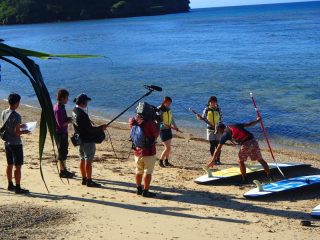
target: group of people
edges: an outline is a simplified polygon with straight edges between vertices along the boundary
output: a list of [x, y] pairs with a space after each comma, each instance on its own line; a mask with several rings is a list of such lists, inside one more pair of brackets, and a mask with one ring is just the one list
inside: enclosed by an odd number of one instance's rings
[[[75, 106], [72, 112], [72, 117], [68, 117], [65, 107], [69, 99], [69, 92], [65, 89], [59, 89], [57, 92], [57, 102], [53, 107], [54, 116], [56, 121], [56, 128], [59, 169], [59, 174], [61, 178], [72, 178], [76, 175], [68, 170], [66, 162], [68, 154], [68, 145], [69, 139], [68, 128], [69, 124], [73, 125], [75, 135], [79, 137], [78, 147], [80, 159], [80, 171], [82, 178], [82, 185], [89, 187], [100, 187], [102, 185], [92, 180], [92, 164], [96, 150], [96, 144], [105, 138], [104, 131], [108, 128], [106, 124], [97, 126], [91, 121], [87, 110], [88, 104], [91, 99], [85, 94], [78, 95], [74, 100]], [[157, 161], [156, 154], [156, 140], [159, 136], [164, 148], [159, 159], [159, 167], [172, 167], [173, 165], [169, 160], [171, 150], [172, 130], [181, 132], [176, 123], [171, 109], [172, 99], [166, 95], [159, 107], [155, 110], [157, 117], [146, 117], [141, 113], [137, 112], [136, 116], [129, 119], [129, 123], [131, 130], [140, 132], [142, 137], [142, 144], [133, 144], [133, 149], [136, 167], [136, 173], [135, 177], [137, 189], [137, 194], [146, 197], [155, 197], [156, 193], [150, 192], [150, 185], [154, 168]], [[215, 96], [211, 96], [204, 110], [202, 115], [197, 114], [197, 119], [204, 120], [207, 124], [207, 139], [210, 144], [210, 153], [212, 158], [208, 164], [208, 167], [221, 164], [220, 158], [222, 146], [229, 141], [233, 144], [240, 144], [240, 149], [238, 159], [244, 183], [246, 180], [246, 168], [244, 163], [248, 157], [261, 163], [267, 175], [270, 176], [270, 171], [267, 164], [263, 159], [257, 142], [252, 134], [245, 129], [258, 123], [262, 119], [258, 119], [252, 122], [241, 124], [223, 125], [222, 112], [218, 104], [218, 100]], [[11, 93], [8, 98], [9, 108], [3, 111], [1, 115], [2, 124], [1, 131], [1, 137], [5, 142], [5, 149], [7, 161], [7, 169], [8, 191], [14, 191], [18, 194], [28, 193], [28, 190], [21, 188], [21, 168], [23, 164], [23, 148], [21, 139], [21, 135], [30, 133], [22, 123], [21, 116], [15, 111], [19, 106], [21, 98], [17, 93]], [[13, 183], [13, 174], [15, 181], [15, 186]]]
[[[241, 183], [247, 183], [245, 161], [249, 158], [253, 161], [258, 161], [263, 167], [268, 178], [272, 179], [268, 165], [262, 157], [260, 149], [257, 141], [252, 134], [246, 128], [253, 126], [260, 122], [260, 118], [248, 123], [240, 123], [227, 125], [223, 124], [222, 112], [218, 104], [218, 100], [215, 96], [211, 96], [208, 100], [207, 104], [203, 111], [202, 115], [196, 114], [197, 119], [207, 122], [207, 139], [210, 144], [210, 150], [211, 158], [207, 166], [209, 168], [221, 164], [220, 158], [222, 146], [229, 141], [231, 145], [239, 145], [240, 149], [238, 155], [238, 161], [242, 177]], [[169, 97], [165, 97], [162, 103], [158, 108], [160, 115], [160, 121], [151, 118], [145, 119], [138, 113], [136, 117], [129, 120], [130, 128], [133, 129], [136, 125], [141, 126], [146, 137], [152, 144], [148, 144], [143, 147], [134, 148], [134, 152], [136, 165], [136, 178], [137, 194], [153, 198], [156, 194], [149, 191], [153, 171], [156, 161], [156, 148], [155, 141], [159, 134], [165, 150], [160, 155], [159, 165], [162, 167], [173, 166], [168, 160], [171, 149], [172, 129], [180, 131], [174, 120], [172, 110], [169, 108], [173, 100]], [[145, 174], [144, 179], [144, 187], [142, 183], [143, 174]]]

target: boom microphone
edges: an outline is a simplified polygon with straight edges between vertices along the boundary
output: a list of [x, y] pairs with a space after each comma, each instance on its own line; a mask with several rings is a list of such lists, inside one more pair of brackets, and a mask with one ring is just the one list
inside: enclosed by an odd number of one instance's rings
[[151, 91], [157, 91], [161, 92], [162, 90], [162, 88], [158, 86], [152, 85], [144, 85], [145, 88]]
[[162, 88], [158, 86], [150, 85], [151, 86], [147, 85], [144, 85], [145, 88], [149, 90], [150, 91], [146, 93], [141, 97], [133, 103], [119, 114], [115, 117], [108, 123], [107, 122], [107, 126], [108, 126], [117, 119], [121, 116], [133, 106], [137, 103], [142, 99], [150, 95], [153, 91], [157, 91], [161, 92], [162, 90]]

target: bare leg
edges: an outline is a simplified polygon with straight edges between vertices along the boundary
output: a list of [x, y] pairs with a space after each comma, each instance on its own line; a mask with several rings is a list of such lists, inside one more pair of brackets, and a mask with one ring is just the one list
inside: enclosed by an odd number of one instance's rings
[[65, 167], [65, 163], [64, 165], [63, 161], [59, 160], [58, 159], [59, 167], [60, 172], [64, 170], [66, 170]]
[[240, 170], [242, 177], [243, 181], [245, 179], [246, 175], [246, 167], [244, 161], [237, 161], [239, 162]]
[[161, 155], [160, 159], [163, 160], [168, 159], [169, 157], [169, 156], [171, 149], [171, 140], [172, 139], [168, 140], [164, 142], [163, 141], [164, 149]]
[[85, 160], [81, 160], [80, 163], [80, 169], [82, 177], [83, 178], [87, 178], [86, 171], [86, 161]]
[[86, 170], [85, 168], [87, 179], [92, 179], [92, 162], [90, 161], [86, 161]]
[[261, 159], [257, 161], [263, 166], [265, 173], [266, 171], [267, 176], [269, 176], [270, 172], [270, 171], [269, 167], [267, 163], [264, 159]]
[[21, 179], [21, 166], [17, 165], [19, 166], [15, 166], [14, 174], [16, 185], [20, 185]]
[[136, 174], [135, 180], [136, 178], [136, 183], [137, 187], [139, 187], [143, 184], [142, 183], [143, 174]]
[[13, 165], [7, 165], [7, 167], [6, 171], [8, 183], [12, 182], [12, 177]]
[[151, 174], [147, 174], [144, 179], [144, 189], [147, 189], [147, 191], [150, 187], [151, 179], [152, 179], [152, 175]]

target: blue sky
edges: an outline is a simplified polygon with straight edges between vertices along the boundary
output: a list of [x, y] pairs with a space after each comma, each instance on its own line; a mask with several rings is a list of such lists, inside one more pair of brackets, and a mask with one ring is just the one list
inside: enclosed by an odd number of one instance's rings
[[204, 8], [209, 7], [228, 6], [246, 5], [261, 4], [275, 3], [294, 2], [302, 2], [305, 0], [190, 0], [191, 4], [190, 3], [191, 8]]

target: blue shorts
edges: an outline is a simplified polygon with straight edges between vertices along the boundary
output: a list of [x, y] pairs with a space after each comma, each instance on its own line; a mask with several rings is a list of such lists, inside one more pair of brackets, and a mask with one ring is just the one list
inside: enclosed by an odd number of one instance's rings
[[162, 142], [168, 141], [168, 140], [172, 139], [173, 135], [172, 137], [172, 130], [170, 129], [164, 129], [160, 131], [160, 138]]

